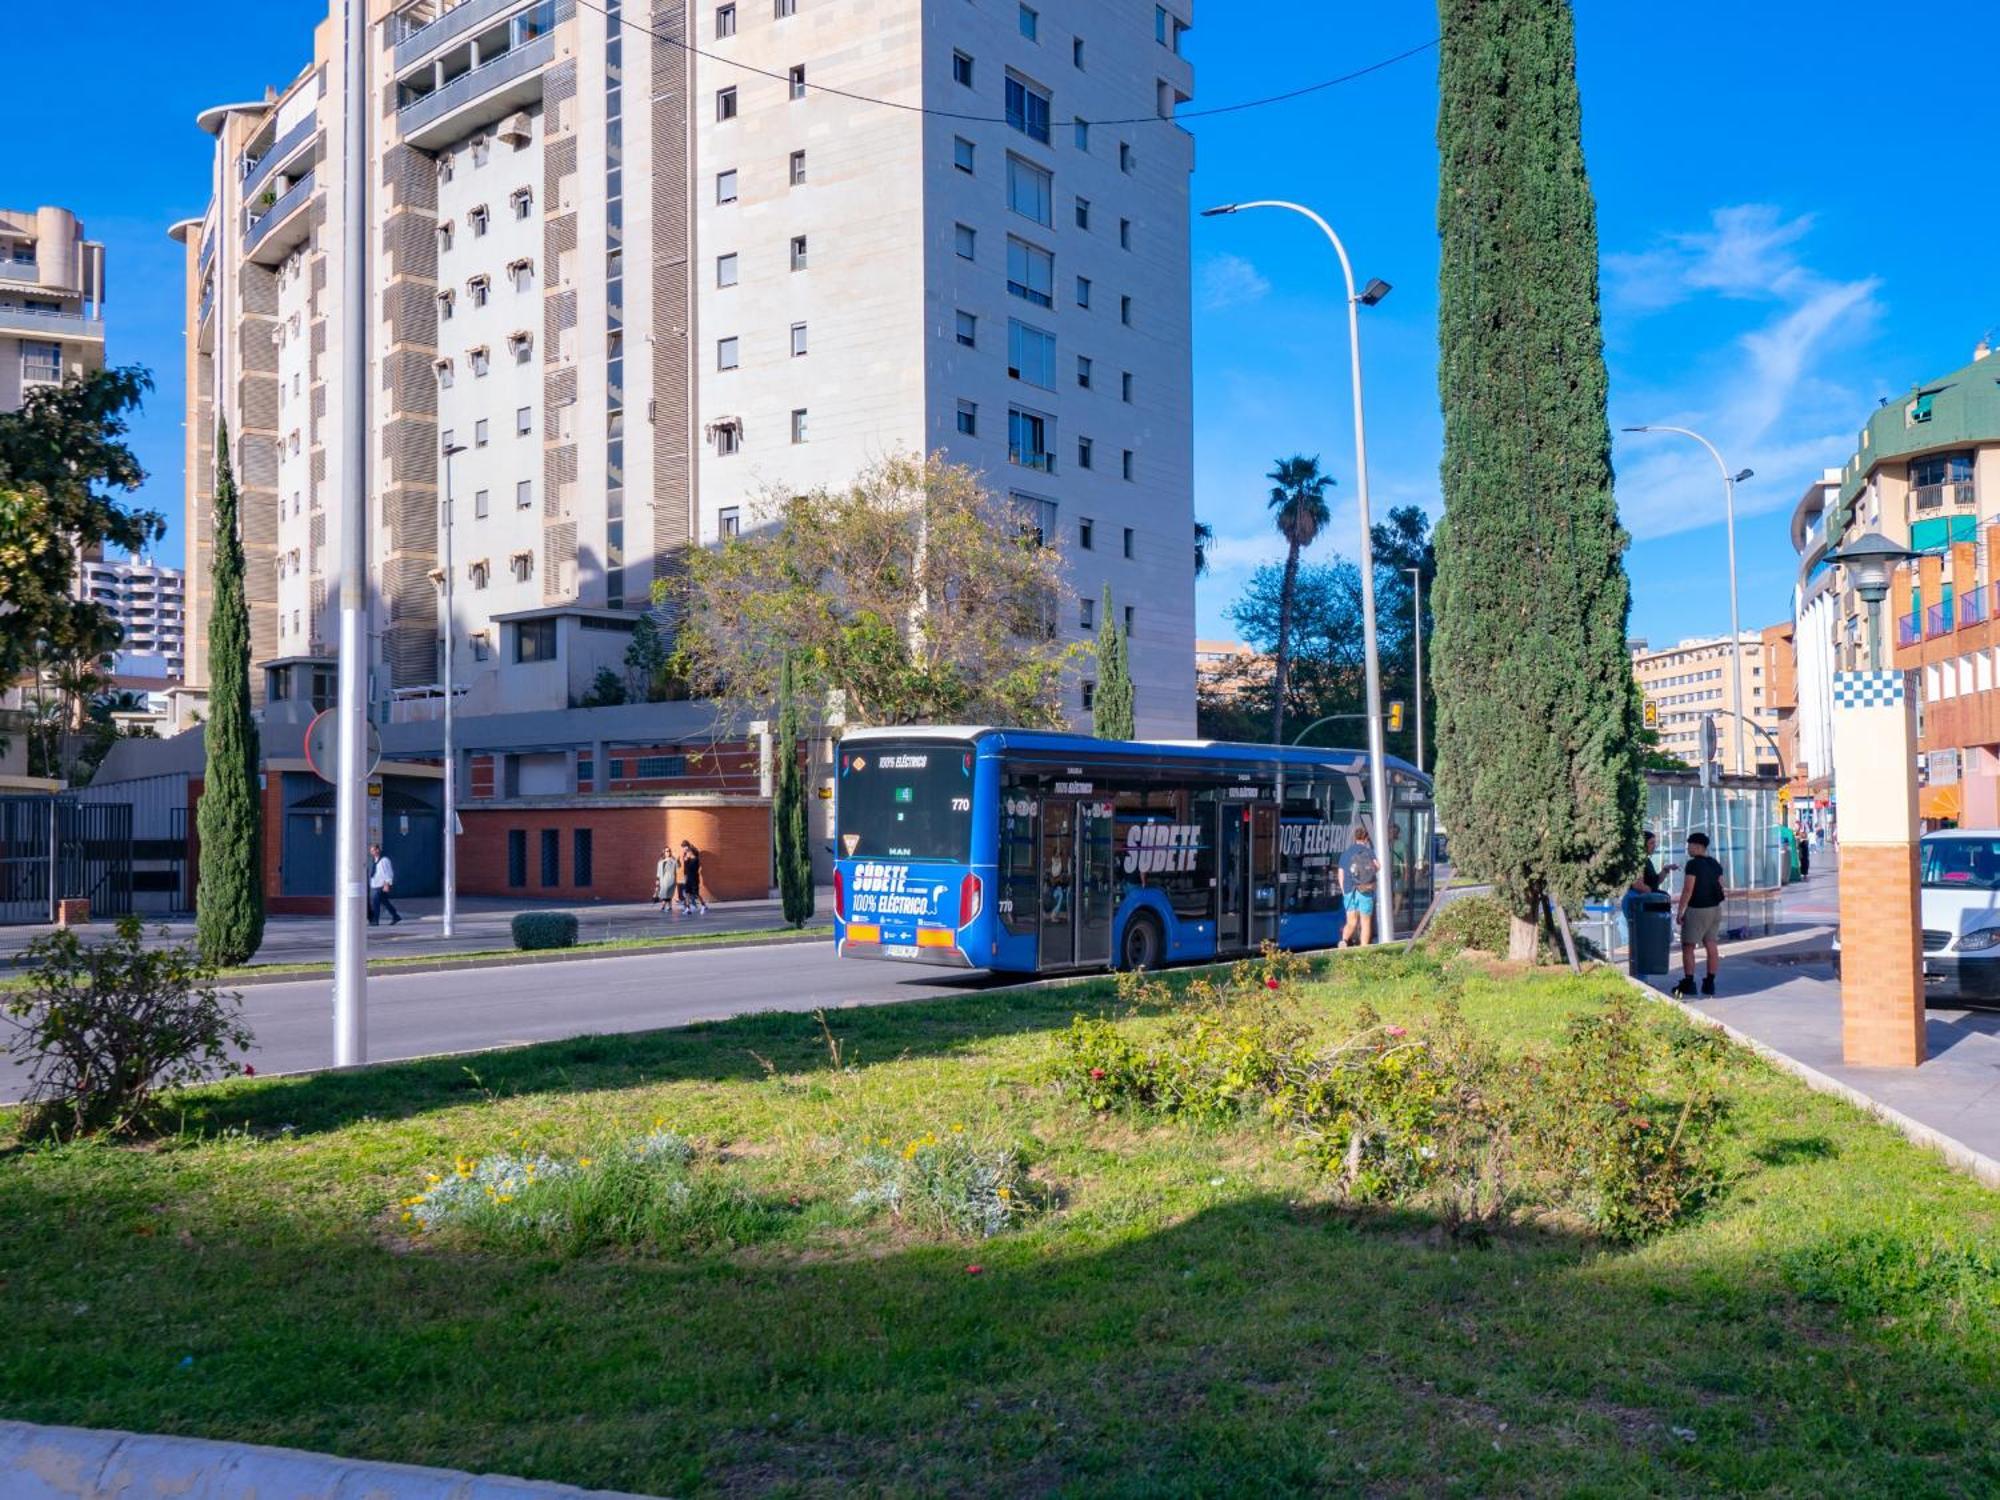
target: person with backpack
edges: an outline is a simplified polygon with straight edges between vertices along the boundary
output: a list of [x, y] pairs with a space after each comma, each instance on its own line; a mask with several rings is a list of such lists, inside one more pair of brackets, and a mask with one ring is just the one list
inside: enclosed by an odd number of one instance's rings
[[1365, 947], [1373, 941], [1375, 902], [1375, 886], [1379, 865], [1366, 824], [1357, 824], [1348, 849], [1341, 855], [1340, 868], [1346, 918], [1339, 945], [1344, 947], [1354, 943]]
[[671, 845], [663, 848], [661, 857], [657, 863], [654, 896], [662, 915], [671, 911], [676, 917], [680, 914], [676, 904], [679, 891], [680, 875], [680, 863]]

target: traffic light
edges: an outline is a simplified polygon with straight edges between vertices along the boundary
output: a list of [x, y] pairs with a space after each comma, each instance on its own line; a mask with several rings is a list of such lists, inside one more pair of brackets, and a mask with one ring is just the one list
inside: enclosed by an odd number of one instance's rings
[[1394, 733], [1402, 731], [1404, 724], [1404, 712], [1405, 706], [1402, 700], [1391, 700], [1387, 706], [1387, 725], [1388, 731]]
[[1649, 700], [1644, 703], [1643, 710], [1643, 726], [1649, 730], [1656, 730], [1659, 725], [1659, 707], [1656, 702]]

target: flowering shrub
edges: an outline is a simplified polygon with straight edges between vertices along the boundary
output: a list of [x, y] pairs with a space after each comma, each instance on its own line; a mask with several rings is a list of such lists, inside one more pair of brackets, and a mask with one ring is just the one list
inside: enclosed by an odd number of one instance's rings
[[1111, 1021], [1078, 1017], [1058, 1039], [1058, 1075], [1097, 1111], [1127, 1104], [1203, 1123], [1226, 1124], [1273, 1095], [1305, 1040], [1305, 1027], [1266, 1010], [1248, 1011], [1219, 1005], [1188, 1011], [1172, 1019], [1156, 1045], [1141, 1049]]
[[943, 1136], [932, 1130], [897, 1145], [890, 1136], [866, 1140], [850, 1159], [857, 1185], [850, 1200], [855, 1206], [885, 1208], [899, 1218], [945, 1234], [987, 1238], [1009, 1228], [1027, 1208], [1019, 1156], [1012, 1148], [976, 1138], [955, 1123]]
[[405, 1199], [403, 1219], [428, 1232], [452, 1225], [470, 1225], [488, 1216], [490, 1211], [515, 1202], [528, 1188], [570, 1175], [578, 1168], [556, 1161], [545, 1154], [527, 1155], [504, 1154], [486, 1158], [456, 1158], [450, 1171], [428, 1174], [424, 1191]]

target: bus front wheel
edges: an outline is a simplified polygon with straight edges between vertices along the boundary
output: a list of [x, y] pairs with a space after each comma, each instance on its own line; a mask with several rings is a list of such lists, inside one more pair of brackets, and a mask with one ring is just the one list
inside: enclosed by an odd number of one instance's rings
[[1148, 971], [1160, 967], [1164, 948], [1163, 933], [1158, 919], [1151, 914], [1141, 912], [1128, 919], [1120, 945], [1119, 968], [1126, 971]]

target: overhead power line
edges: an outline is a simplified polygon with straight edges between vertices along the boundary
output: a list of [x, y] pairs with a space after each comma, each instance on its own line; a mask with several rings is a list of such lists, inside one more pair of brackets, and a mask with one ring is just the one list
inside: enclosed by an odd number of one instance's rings
[[[1341, 75], [1265, 97], [1165, 116], [1156, 113], [1130, 117], [1093, 119], [1078, 117], [1085, 125], [1112, 126], [1170, 123], [1242, 112], [1283, 104], [1353, 82], [1436, 48], [1441, 40], [1435, 37], [1401, 52]], [[651, 37], [691, 55], [760, 77], [792, 86], [791, 76], [723, 56], [609, 11], [592, 0], [575, 0], [576, 5], [604, 16], [614, 24]], [[1006, 117], [935, 108], [869, 95], [810, 81], [810, 67], [804, 85], [810, 91], [903, 112], [972, 123], [1008, 124]]]

